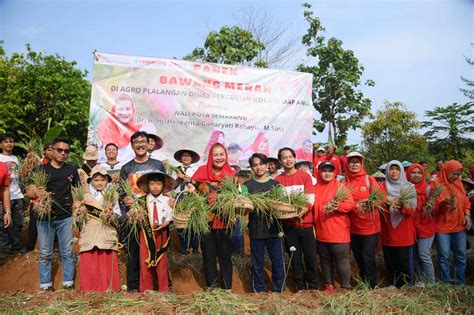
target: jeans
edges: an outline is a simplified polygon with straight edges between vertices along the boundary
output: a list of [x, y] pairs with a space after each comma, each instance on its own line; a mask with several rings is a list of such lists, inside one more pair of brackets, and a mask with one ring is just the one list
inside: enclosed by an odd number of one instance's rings
[[51, 270], [52, 270], [51, 263], [53, 253], [55, 233], [58, 236], [59, 246], [62, 259], [63, 286], [71, 286], [74, 284], [75, 262], [75, 256], [72, 249], [73, 241], [73, 235], [72, 218], [69, 217], [61, 220], [43, 221], [37, 221], [39, 255], [38, 262], [38, 266], [40, 277], [40, 289], [46, 289], [52, 287]]
[[4, 227], [4, 211], [0, 209], [0, 250], [18, 250], [22, 248], [21, 239], [22, 239], [23, 217], [23, 199], [15, 199], [11, 201], [11, 215], [12, 221], [10, 227], [6, 229]]
[[231, 245], [232, 253], [243, 253], [244, 251], [244, 239], [241, 228], [241, 222], [239, 218], [234, 225], [231, 236]]
[[434, 234], [432, 237], [423, 238], [419, 238], [416, 243], [415, 262], [415, 269], [417, 280], [426, 283], [433, 283], [435, 280], [435, 273], [433, 264], [431, 256], [431, 249], [434, 238]]
[[198, 252], [199, 245], [198, 240], [194, 234], [184, 236], [184, 229], [177, 229], [177, 235], [179, 236], [180, 242], [180, 254], [187, 254], [189, 253], [189, 249], [193, 249], [194, 254]]
[[250, 246], [252, 265], [252, 283], [254, 292], [262, 292], [266, 291], [264, 280], [264, 264], [265, 248], [267, 249], [272, 265], [272, 290], [276, 292], [282, 292], [283, 288], [283, 283], [285, 275], [285, 267], [283, 257], [282, 243], [280, 238], [259, 239], [250, 239]]
[[441, 282], [451, 283], [451, 269], [450, 263], [451, 249], [454, 253], [454, 267], [455, 279], [454, 283], [456, 284], [465, 285], [465, 274], [467, 262], [466, 237], [466, 230], [454, 233], [438, 233], [436, 238], [437, 242], [438, 258], [441, 275]]

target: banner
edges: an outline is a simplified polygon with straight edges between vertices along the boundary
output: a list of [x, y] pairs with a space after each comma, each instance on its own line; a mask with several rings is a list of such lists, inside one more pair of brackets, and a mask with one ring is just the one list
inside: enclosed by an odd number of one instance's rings
[[305, 73], [217, 64], [206, 64], [170, 59], [95, 53], [88, 139], [88, 143], [96, 145], [101, 153], [101, 160], [105, 162], [104, 147], [109, 143], [115, 143], [119, 149], [119, 161], [125, 163], [134, 157], [129, 138], [134, 132], [141, 130], [158, 135], [164, 142], [163, 147], [154, 153], [154, 157], [177, 164], [173, 157], [177, 150], [186, 148], [196, 151], [201, 157], [199, 164], [205, 163], [211, 146], [217, 142], [223, 143], [229, 151], [229, 164], [247, 167], [251, 153], [258, 152], [275, 157], [279, 149], [286, 146], [296, 149], [298, 159], [312, 160], [312, 75]]

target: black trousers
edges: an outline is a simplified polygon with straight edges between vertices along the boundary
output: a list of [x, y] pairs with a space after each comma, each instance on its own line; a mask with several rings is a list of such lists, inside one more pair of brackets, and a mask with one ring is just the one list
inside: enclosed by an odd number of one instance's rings
[[33, 209], [33, 205], [31, 202], [29, 206], [28, 205], [29, 211], [29, 222], [28, 241], [26, 246], [27, 250], [31, 251], [34, 250], [36, 244], [37, 238], [37, 227], [36, 223], [37, 219], [37, 215], [35, 211]]
[[225, 230], [217, 229], [211, 229], [210, 234], [202, 238], [201, 244], [203, 263], [207, 286], [210, 288], [217, 287], [217, 263], [216, 259], [218, 259], [219, 263], [221, 279], [221, 289], [232, 289], [232, 277], [233, 269], [231, 257], [231, 244], [230, 233]]
[[383, 252], [385, 264], [387, 275], [391, 285], [395, 285], [398, 289], [404, 285], [413, 285], [413, 246], [396, 247], [388, 246], [383, 246]]
[[134, 235], [130, 235], [127, 240], [126, 245], [127, 243], [127, 251], [128, 251], [126, 267], [127, 267], [127, 287], [128, 291], [138, 291], [139, 289], [140, 266], [139, 263], [139, 252], [140, 246], [139, 241], [139, 237]]
[[353, 254], [359, 269], [359, 276], [364, 282], [368, 283], [371, 288], [375, 288], [377, 284], [377, 275], [376, 258], [377, 248], [379, 233], [368, 235], [361, 235], [351, 234], [351, 246]]
[[349, 243], [330, 243], [317, 241], [317, 250], [319, 254], [322, 273], [324, 279], [324, 283], [327, 284], [334, 285], [334, 273], [335, 265], [339, 275], [340, 279], [342, 288], [349, 289], [351, 288], [350, 280], [351, 276], [351, 268], [349, 260]]
[[297, 290], [319, 290], [319, 285], [317, 259], [316, 239], [312, 228], [292, 228], [284, 227], [285, 241], [286, 248], [291, 259], [291, 264], [293, 271], [293, 275]]

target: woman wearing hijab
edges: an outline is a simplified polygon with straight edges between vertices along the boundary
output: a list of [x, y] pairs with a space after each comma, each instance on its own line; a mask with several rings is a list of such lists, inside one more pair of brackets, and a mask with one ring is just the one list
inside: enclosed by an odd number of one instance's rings
[[[229, 290], [232, 286], [232, 274], [231, 245], [230, 234], [227, 230], [227, 222], [224, 222], [220, 217], [215, 216], [211, 223], [211, 233], [203, 238], [201, 244], [204, 268], [207, 286], [212, 288], [217, 286], [217, 268], [216, 259], [219, 259], [220, 272], [222, 281], [221, 288]], [[219, 187], [226, 178], [234, 178], [235, 172], [228, 163], [228, 156], [225, 147], [219, 143], [215, 143], [210, 150], [210, 155], [207, 164], [199, 167], [192, 177], [192, 182], [197, 186], [200, 191], [208, 194], [208, 201], [211, 205], [215, 202]]]
[[208, 161], [208, 157], [211, 149], [214, 144], [218, 143], [222, 145], [225, 149], [225, 137], [224, 133], [220, 130], [214, 130], [211, 134], [207, 145], [204, 151], [203, 159], [205, 163], [206, 162]]
[[435, 280], [435, 275], [434, 268], [431, 256], [431, 251], [432, 245], [436, 231], [436, 225], [433, 217], [431, 213], [424, 213], [424, 208], [429, 198], [433, 191], [433, 187], [425, 182], [425, 171], [422, 165], [417, 163], [409, 165], [406, 176], [409, 181], [414, 184], [417, 196], [417, 206], [415, 216], [415, 224], [417, 240], [416, 243], [415, 268], [417, 279], [419, 281], [416, 286], [424, 286], [424, 284], [433, 283]]
[[350, 223], [349, 212], [353, 210], [354, 204], [351, 194], [349, 193], [346, 200], [343, 200], [332, 206], [334, 210], [328, 213], [325, 208], [334, 198], [338, 189], [343, 185], [336, 180], [334, 171], [336, 167], [330, 162], [323, 162], [318, 167], [319, 171], [316, 185], [314, 190], [315, 194], [315, 201], [314, 208], [317, 244], [317, 250], [320, 256], [321, 266], [324, 282], [324, 291], [331, 293], [334, 291], [334, 264], [336, 265], [339, 275], [341, 283], [341, 287], [345, 289], [351, 289], [350, 279], [351, 277], [351, 269], [349, 259], [350, 235]]
[[437, 242], [438, 258], [441, 274], [441, 281], [451, 283], [450, 259], [452, 249], [454, 253], [455, 284], [465, 285], [465, 273], [467, 261], [466, 242], [466, 230], [471, 229], [470, 204], [460, 178], [463, 168], [460, 162], [454, 160], [450, 160], [443, 164], [443, 167], [435, 182], [443, 188], [441, 195], [437, 198], [435, 208], [435, 219], [437, 231]]
[[350, 152], [347, 156], [346, 168], [344, 171], [345, 177], [341, 180], [346, 186], [350, 187], [351, 194], [354, 201], [354, 206], [353, 211], [349, 212], [350, 222], [350, 228], [351, 248], [359, 269], [359, 277], [373, 289], [377, 284], [377, 271], [376, 262], [377, 246], [381, 228], [379, 211], [363, 214], [357, 208], [357, 204], [362, 200], [366, 200], [369, 196], [371, 191], [376, 190], [380, 188], [375, 178], [367, 174], [364, 165], [364, 156], [358, 152]]
[[[387, 210], [382, 216], [381, 224], [382, 226], [382, 241], [384, 258], [386, 270], [392, 287], [399, 288], [407, 284], [411, 285], [413, 280], [413, 246], [415, 243], [416, 236], [414, 220], [414, 216], [417, 203], [415, 187], [412, 183], [408, 182], [402, 165], [399, 161], [390, 161], [386, 166], [385, 170], [387, 175], [386, 182], [382, 184], [382, 189], [386, 191], [388, 199]], [[402, 196], [405, 200], [402, 204]]]

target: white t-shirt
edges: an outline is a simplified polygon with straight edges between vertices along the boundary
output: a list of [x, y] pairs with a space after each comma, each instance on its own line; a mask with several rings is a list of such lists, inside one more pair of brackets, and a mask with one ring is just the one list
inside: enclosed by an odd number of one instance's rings
[[[147, 196], [148, 209], [148, 213], [151, 225], [156, 224], [160, 224], [160, 225], [173, 220], [172, 215], [172, 210], [168, 203], [169, 198], [161, 194], [155, 198], [150, 192]], [[154, 203], [156, 203], [156, 207], [158, 212], [158, 222], [153, 222], [153, 215]]]
[[119, 163], [112, 165], [105, 163], [101, 163], [100, 165], [104, 166], [105, 170], [110, 174], [118, 173], [123, 165], [123, 163], [119, 162]]
[[[179, 168], [184, 168], [185, 170], [185, 175], [192, 177], [196, 171], [197, 171], [198, 167], [192, 164], [186, 167], [182, 165], [179, 166]], [[177, 173], [173, 171], [172, 176], [174, 180], [175, 178], [175, 181], [178, 177]], [[177, 192], [181, 192], [181, 185], [174, 190]]]
[[13, 155], [8, 156], [2, 153], [0, 156], [0, 162], [4, 162], [8, 169], [11, 180], [11, 184], [9, 185], [10, 195], [11, 200], [19, 199], [23, 199], [24, 195], [22, 194], [21, 189], [19, 183], [19, 161], [17, 157]]

